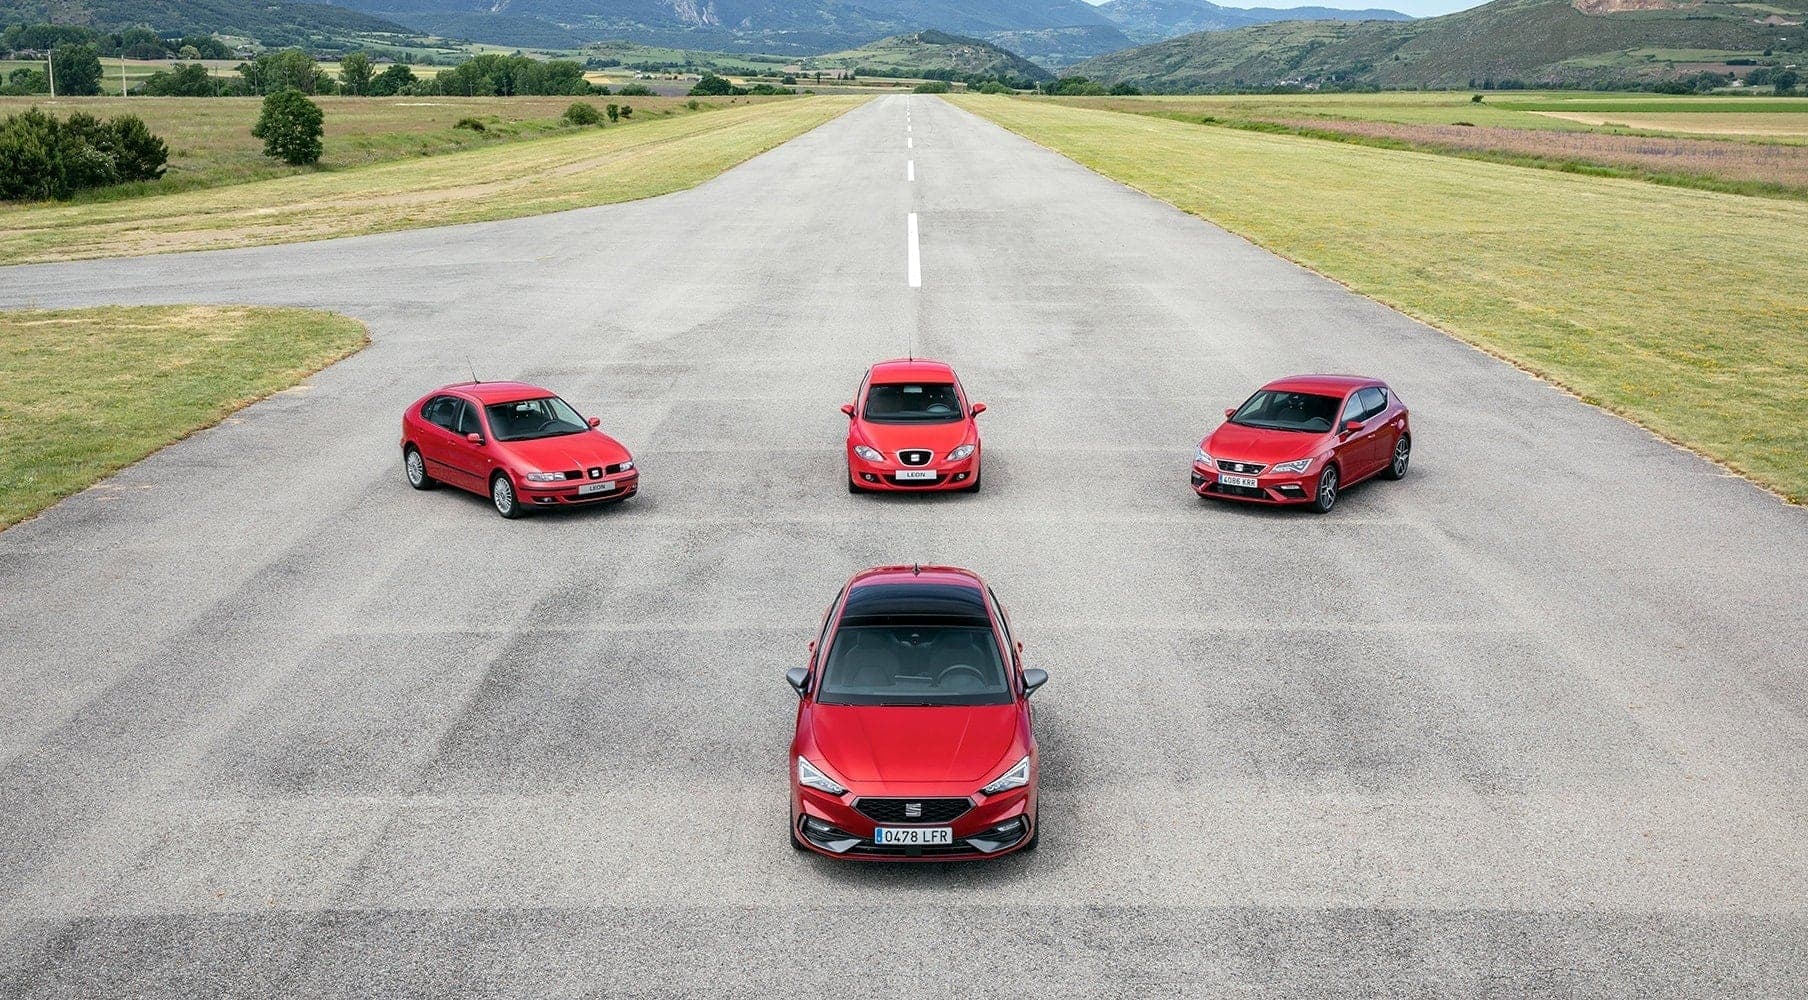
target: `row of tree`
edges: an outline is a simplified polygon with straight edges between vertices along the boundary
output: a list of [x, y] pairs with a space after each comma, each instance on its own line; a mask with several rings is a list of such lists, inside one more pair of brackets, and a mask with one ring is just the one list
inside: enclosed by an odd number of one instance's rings
[[148, 28], [134, 27], [111, 33], [98, 32], [82, 26], [16, 23], [8, 26], [0, 35], [0, 49], [10, 54], [41, 53], [62, 45], [92, 45], [103, 56], [147, 60], [171, 58], [198, 59], [231, 59], [235, 53], [226, 43], [211, 35], [163, 36]]

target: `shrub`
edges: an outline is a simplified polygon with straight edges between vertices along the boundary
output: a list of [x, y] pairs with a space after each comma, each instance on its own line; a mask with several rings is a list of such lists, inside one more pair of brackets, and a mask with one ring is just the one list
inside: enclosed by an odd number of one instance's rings
[[0, 88], [0, 94], [11, 96], [25, 96], [48, 93], [48, 79], [44, 70], [31, 67], [22, 67], [13, 70], [8, 76], [5, 86]]
[[620, 111], [622, 118], [627, 119], [631, 118], [633, 111], [632, 106], [625, 104], [621, 106]]
[[619, 120], [621, 113], [621, 107], [614, 103], [611, 103], [605, 106], [605, 112], [608, 118], [611, 122], [615, 122]]
[[63, 122], [34, 108], [0, 121], [0, 200], [66, 198], [78, 190], [132, 181], [154, 180], [162, 176], [168, 155], [167, 145], [134, 116], [120, 116], [104, 122], [78, 111]]
[[699, 102], [694, 99], [687, 101], [685, 107], [691, 111], [695, 111], [699, 110], [701, 106]]
[[1472, 95], [1471, 102], [1477, 104], [1483, 103], [1484, 99], [1484, 95], [1477, 93]]
[[464, 129], [479, 132], [483, 132], [487, 130], [486, 125], [479, 119], [472, 117], [462, 117], [454, 125], [454, 129]]
[[654, 96], [653, 91], [644, 85], [636, 83], [624, 84], [616, 90], [616, 96], [640, 96], [645, 97]]
[[1127, 82], [1120, 81], [1109, 88], [1108, 94], [1115, 96], [1141, 96], [1142, 90]]
[[996, 80], [986, 80], [972, 89], [979, 93], [997, 95], [1015, 93], [1013, 89]]
[[251, 130], [252, 135], [263, 140], [265, 155], [296, 165], [316, 163], [322, 154], [323, 116], [321, 109], [298, 90], [287, 88], [271, 94], [265, 98], [259, 118]]
[[573, 126], [591, 126], [601, 124], [604, 119], [603, 114], [592, 105], [585, 102], [575, 102], [567, 107], [561, 119], [565, 124]]
[[944, 81], [926, 81], [915, 86], [914, 92], [921, 94], [946, 94], [952, 91], [951, 85]]

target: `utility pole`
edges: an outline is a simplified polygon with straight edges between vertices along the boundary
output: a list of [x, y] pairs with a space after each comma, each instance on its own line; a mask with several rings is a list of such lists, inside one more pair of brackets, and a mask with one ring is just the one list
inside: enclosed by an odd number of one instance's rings
[[122, 51], [120, 59], [121, 93], [122, 99], [129, 96], [127, 89], [125, 58]]
[[54, 43], [47, 54], [47, 72], [50, 90], [50, 96], [53, 101], [56, 96], [54, 74]]

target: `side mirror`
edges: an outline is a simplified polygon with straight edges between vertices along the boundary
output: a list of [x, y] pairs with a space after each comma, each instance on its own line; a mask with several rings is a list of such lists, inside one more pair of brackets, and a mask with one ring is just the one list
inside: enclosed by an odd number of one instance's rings
[[1224, 409], [1224, 415], [1226, 419], [1231, 418], [1236, 413], [1236, 408], [1232, 407]]
[[982, 413], [986, 412], [987, 408], [986, 404], [982, 403], [974, 403], [971, 408], [971, 416], [976, 417]]
[[1352, 434], [1360, 431], [1364, 426], [1362, 420], [1349, 420], [1343, 424], [1343, 434]]
[[484, 444], [484, 439], [480, 433], [474, 432], [465, 434], [465, 438], [470, 444], [480, 446]]
[[596, 428], [600, 426], [600, 418], [592, 416], [593, 417], [588, 418], [587, 423], [590, 428]]
[[786, 674], [786, 680], [798, 697], [802, 698], [807, 693], [810, 674], [809, 669], [802, 667], [795, 667], [788, 670]]
[[842, 412], [851, 419], [855, 416], [855, 411], [853, 405], [851, 404], [843, 404], [839, 407]]
[[1028, 668], [1023, 673], [1023, 681], [1024, 693], [1027, 698], [1043, 685], [1047, 683], [1049, 676], [1045, 670], [1038, 668]]

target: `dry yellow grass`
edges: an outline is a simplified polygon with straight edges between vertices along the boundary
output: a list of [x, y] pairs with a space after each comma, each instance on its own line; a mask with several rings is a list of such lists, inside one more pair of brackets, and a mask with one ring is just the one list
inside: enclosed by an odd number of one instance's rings
[[712, 111], [340, 171], [302, 175], [168, 195], [89, 204], [41, 204], [11, 210], [0, 234], [0, 265], [288, 242], [522, 216], [648, 197], [690, 187], [829, 120], [861, 102], [862, 98], [820, 96], [727, 107]]

